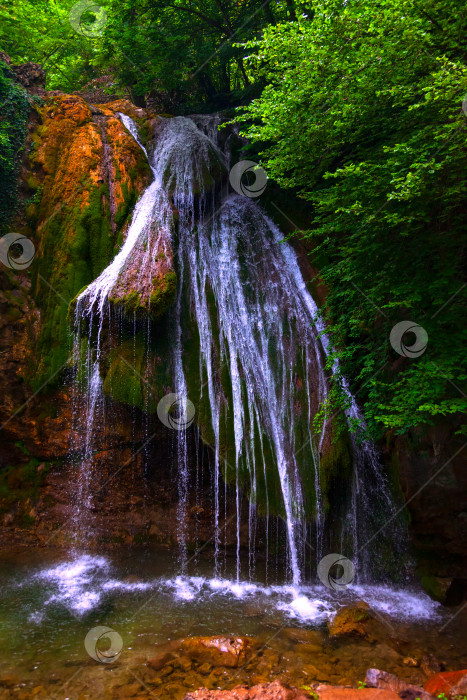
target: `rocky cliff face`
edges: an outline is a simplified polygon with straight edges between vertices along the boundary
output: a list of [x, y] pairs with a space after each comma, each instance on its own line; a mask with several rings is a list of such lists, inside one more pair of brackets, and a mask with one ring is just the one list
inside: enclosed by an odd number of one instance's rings
[[443, 602], [454, 605], [459, 603], [467, 593], [467, 473], [465, 467], [465, 442], [461, 436], [455, 434], [459, 427], [448, 420], [426, 429], [416, 429], [403, 436], [389, 437], [385, 450], [385, 459], [398, 480], [407, 506], [410, 536], [417, 565], [417, 571], [426, 590], [434, 597]]
[[[73, 477], [71, 446], [79, 442], [80, 435], [73, 436], [71, 414], [71, 335], [67, 317], [69, 305], [78, 292], [100, 273], [121, 245], [135, 201], [151, 179], [150, 169], [141, 150], [116, 116], [121, 109], [138, 121], [142, 133], [153, 132], [154, 116], [124, 101], [98, 106], [88, 104], [78, 96], [45, 93], [42, 87], [43, 102], [32, 102], [28, 136], [24, 150], [21, 177], [22, 211], [11, 226], [13, 230], [33, 240], [36, 252], [32, 265], [25, 271], [12, 270], [2, 265], [0, 272], [0, 420], [3, 436], [0, 446], [0, 501], [6, 541], [10, 541], [12, 530], [22, 539], [27, 528], [34, 530], [31, 541], [48, 539], [47, 532], [62, 525], [74, 507], [69, 485]], [[143, 429], [138, 433], [132, 430], [134, 408], [116, 402], [110, 427], [103, 428], [98, 458], [103, 470], [117, 470], [125, 463], [128, 467], [101, 501], [112, 500], [118, 488], [125, 492], [123, 485], [134, 468], [141, 473], [141, 459], [129, 460], [144, 440]], [[150, 502], [136, 514], [126, 505], [113, 511], [120, 514], [119, 538], [148, 534], [152, 526]], [[41, 77], [34, 66], [24, 66], [16, 72], [21, 83], [37, 92]], [[152, 534], [165, 541], [175, 537], [169, 526], [161, 531], [153, 528]], [[167, 479], [166, 501], [171, 502], [173, 489]], [[164, 428], [159, 423], [158, 441], [164, 444]], [[95, 534], [97, 539], [109, 532], [108, 524]], [[145, 495], [132, 489], [135, 503]], [[130, 534], [121, 520], [123, 510]]]

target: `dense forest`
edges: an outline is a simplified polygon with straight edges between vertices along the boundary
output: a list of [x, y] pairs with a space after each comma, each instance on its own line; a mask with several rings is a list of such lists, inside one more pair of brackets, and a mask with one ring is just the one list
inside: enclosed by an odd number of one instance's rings
[[[372, 433], [379, 437], [387, 428], [402, 433], [412, 426], [431, 423], [441, 416], [453, 416], [462, 431], [459, 415], [466, 410], [463, 312], [465, 308], [465, 157], [467, 70], [462, 40], [467, 25], [464, 3], [449, 1], [317, 2], [313, 3], [203, 0], [198, 3], [130, 0], [93, 6], [91, 3], [19, 2], [1, 7], [0, 45], [14, 63], [37, 62], [47, 71], [47, 89], [68, 92], [100, 89], [103, 95], [128, 96], [133, 102], [163, 112], [179, 114], [237, 107], [234, 119], [251, 142], [250, 152], [282, 188], [288, 188], [311, 205], [306, 229], [293, 222], [298, 234], [309, 242], [321, 280], [329, 287], [324, 313], [344, 374], [350, 377], [365, 406], [365, 414]], [[396, 354], [389, 342], [391, 328], [406, 319], [426, 332], [426, 351]], [[1, 121], [3, 167], [9, 169], [22, 125], [12, 118], [22, 111], [20, 106]], [[343, 406], [346, 400], [336, 372], [332, 391], [316, 422]], [[14, 89], [5, 74], [2, 80], [2, 103], [12, 104]], [[405, 347], [413, 344], [415, 336], [409, 329], [404, 336]]]

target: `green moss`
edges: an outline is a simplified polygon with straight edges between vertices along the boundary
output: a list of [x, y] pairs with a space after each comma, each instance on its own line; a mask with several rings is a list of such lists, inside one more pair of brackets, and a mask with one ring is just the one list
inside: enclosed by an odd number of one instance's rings
[[[90, 282], [97, 277], [110, 262], [123, 241], [122, 230], [137, 198], [133, 183], [122, 188], [124, 200], [117, 210], [115, 219], [116, 229], [114, 234], [110, 221], [109, 191], [106, 183], [95, 184], [87, 174], [76, 184], [74, 197], [62, 203], [59, 198], [60, 182], [54, 180], [49, 186], [32, 216], [32, 226], [37, 221], [45, 222], [41, 229], [41, 245], [32, 270], [33, 278], [33, 292], [41, 311], [42, 327], [38, 345], [39, 364], [28, 379], [35, 390], [53, 376], [52, 385], [60, 381], [60, 369], [64, 367], [70, 355], [72, 340], [69, 324], [72, 320], [77, 297]], [[47, 170], [53, 174], [56, 170], [59, 147], [46, 143]], [[47, 137], [47, 127], [41, 124], [32, 136], [33, 142], [38, 145]], [[102, 155], [99, 149], [95, 148], [95, 166]], [[34, 168], [37, 146], [29, 156]], [[29, 185], [35, 185], [36, 177], [33, 171]], [[82, 206], [83, 194], [86, 198], [86, 205]]]
[[[39, 472], [37, 468], [40, 463], [39, 459], [32, 458], [25, 464], [20, 466], [8, 467], [0, 472], [0, 509], [4, 511], [9, 509], [14, 502], [23, 502], [29, 499], [36, 500], [39, 495], [39, 489], [44, 483], [46, 475], [50, 467], [50, 463], [44, 463], [44, 468]], [[27, 450], [21, 447], [19, 443], [15, 443], [25, 454], [29, 454]]]
[[126, 340], [111, 351], [108, 360], [108, 368], [105, 374], [103, 385], [104, 394], [110, 397], [117, 402], [133, 406], [143, 411], [151, 413], [156, 411], [158, 402], [165, 392], [165, 388], [169, 380], [167, 368], [162, 360], [164, 353], [158, 353], [148, 350], [146, 335], [140, 331], [135, 337]]
[[177, 288], [177, 275], [174, 270], [170, 270], [165, 275], [162, 281], [158, 283], [155, 289], [151, 292], [150, 299], [150, 314], [153, 319], [157, 319], [167, 312], [174, 302]]
[[4, 235], [8, 230], [11, 219], [18, 207], [19, 196], [18, 183], [21, 155], [27, 133], [27, 125], [30, 109], [30, 104], [26, 91], [13, 80], [13, 76], [6, 64], [0, 60], [0, 101], [2, 113], [0, 121], [0, 143], [1, 147], [0, 164], [0, 235]]
[[153, 321], [159, 320], [164, 315], [174, 302], [177, 288], [177, 276], [174, 270], [169, 270], [162, 279], [156, 279], [153, 284], [153, 288], [149, 300], [149, 305], [144, 297], [137, 290], [131, 290], [122, 296], [110, 296], [109, 301], [118, 307], [122, 307], [124, 312], [128, 319], [132, 320], [137, 319], [146, 319], [148, 314]]
[[106, 395], [111, 397], [114, 401], [135, 406], [142, 410], [145, 408], [143, 399], [144, 395], [142, 384], [141, 374], [143, 370], [143, 362], [145, 351], [143, 344], [135, 339], [135, 344], [130, 340], [122, 344], [111, 353], [109, 360], [110, 365], [103, 384], [103, 390]]
[[117, 229], [121, 229], [134, 207], [138, 198], [138, 194], [134, 189], [129, 190], [127, 182], [123, 182], [121, 187], [124, 200], [118, 206], [115, 215], [115, 222]]
[[446, 604], [446, 595], [452, 579], [442, 579], [431, 574], [427, 574], [420, 577], [420, 581], [422, 586], [428, 595], [433, 599], [443, 604]]
[[320, 460], [320, 482], [325, 508], [328, 509], [332, 500], [332, 491], [337, 490], [342, 490], [343, 485], [350, 480], [352, 473], [353, 458], [352, 455], [352, 449], [349, 436], [341, 433], [337, 439], [333, 441]]

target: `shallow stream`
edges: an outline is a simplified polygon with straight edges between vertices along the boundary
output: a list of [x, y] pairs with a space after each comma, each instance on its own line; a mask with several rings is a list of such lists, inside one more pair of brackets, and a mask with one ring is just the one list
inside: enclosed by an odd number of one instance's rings
[[[382, 585], [350, 586], [341, 591], [332, 591], [321, 585], [303, 586], [298, 590], [279, 582], [265, 585], [259, 561], [256, 583], [235, 581], [236, 562], [232, 560], [232, 571], [221, 578], [213, 578], [209, 553], [197, 560], [196, 575], [178, 576], [176, 564], [168, 553], [134, 548], [117, 552], [71, 553], [33, 549], [3, 553], [1, 557], [0, 658], [0, 698], [113, 698], [142, 697], [182, 698], [187, 691], [200, 687], [229, 688], [244, 682], [252, 684], [277, 678], [299, 686], [322, 682], [357, 685], [369, 667], [383, 668], [415, 683], [423, 683], [437, 662], [446, 671], [466, 667], [465, 639], [466, 609], [440, 607], [416, 587], [396, 588]], [[239, 668], [208, 667], [183, 656], [156, 671], [146, 661], [174, 647], [175, 641], [187, 636], [249, 636], [255, 652]], [[371, 606], [375, 626], [371, 638], [357, 636], [330, 638], [327, 624], [342, 606], [363, 600]], [[112, 663], [98, 663], [87, 652], [83, 642], [89, 630], [98, 625], [109, 627], [121, 637], [122, 651]]]

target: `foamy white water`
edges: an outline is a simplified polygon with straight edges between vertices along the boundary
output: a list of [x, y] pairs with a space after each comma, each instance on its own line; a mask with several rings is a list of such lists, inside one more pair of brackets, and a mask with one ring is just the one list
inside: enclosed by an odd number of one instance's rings
[[380, 585], [352, 585], [342, 591], [334, 592], [323, 586], [272, 586], [223, 578], [198, 576], [159, 577], [149, 580], [126, 581], [117, 578], [110, 562], [103, 556], [82, 555], [73, 560], [39, 572], [33, 579], [43, 582], [47, 592], [43, 610], [31, 612], [30, 620], [40, 624], [51, 605], [62, 607], [77, 615], [84, 615], [95, 609], [110, 596], [139, 594], [142, 604], [147, 601], [140, 594], [145, 593], [155, 606], [166, 605], [167, 596], [182, 605], [194, 606], [198, 609], [205, 607], [207, 615], [212, 604], [217, 600], [228, 606], [255, 602], [267, 616], [280, 614], [303, 623], [319, 624], [333, 617], [341, 606], [364, 599], [374, 611], [395, 619], [419, 621], [436, 619], [441, 606], [432, 600], [423, 592]]

